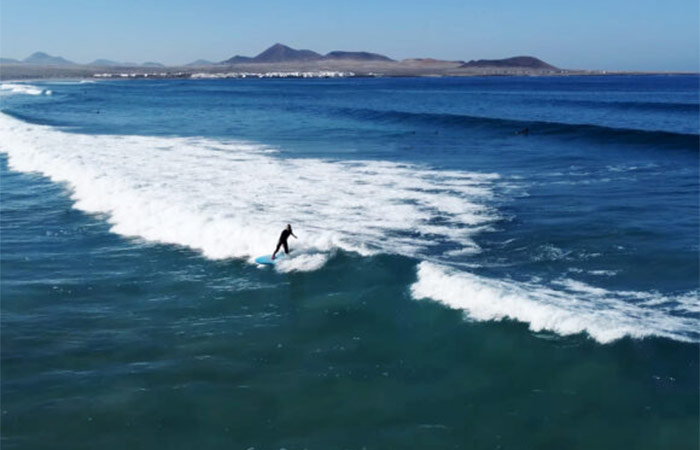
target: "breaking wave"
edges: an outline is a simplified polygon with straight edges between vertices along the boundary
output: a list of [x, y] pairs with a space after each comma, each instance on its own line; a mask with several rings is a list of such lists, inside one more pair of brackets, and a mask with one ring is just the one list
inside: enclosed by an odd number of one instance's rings
[[280, 231], [286, 223], [292, 223], [300, 240], [294, 242], [295, 256], [280, 266], [282, 270], [312, 270], [321, 266], [333, 250], [342, 249], [366, 255], [378, 252], [420, 257], [436, 245], [449, 249], [478, 248], [471, 237], [498, 217], [495, 210], [488, 205], [498, 175], [457, 171], [434, 171], [422, 166], [376, 161], [345, 161], [281, 158], [275, 149], [254, 143], [193, 138], [97, 135], [68, 133], [49, 126], [29, 124], [2, 113], [0, 117], [1, 150], [8, 154], [10, 167], [23, 172], [36, 171], [69, 186], [76, 208], [89, 212], [107, 214], [113, 232], [150, 241], [181, 245], [200, 251], [208, 258], [249, 258], [272, 251]]
[[612, 291], [588, 285], [579, 281], [568, 279], [557, 280], [552, 287], [540, 284], [490, 279], [429, 262], [421, 262], [418, 267], [418, 279], [411, 287], [412, 296], [417, 299], [431, 298], [452, 308], [462, 310], [469, 319], [478, 321], [513, 320], [526, 323], [533, 332], [548, 331], [563, 335], [586, 333], [601, 343], [608, 343], [626, 336], [637, 338], [657, 336], [688, 342], [699, 342], [698, 321], [685, 313], [697, 311], [698, 291], [672, 297], [652, 292]]
[[37, 87], [29, 84], [19, 83], [0, 83], [0, 92], [7, 94], [15, 94], [38, 95], [52, 95], [52, 90], [42, 89]]

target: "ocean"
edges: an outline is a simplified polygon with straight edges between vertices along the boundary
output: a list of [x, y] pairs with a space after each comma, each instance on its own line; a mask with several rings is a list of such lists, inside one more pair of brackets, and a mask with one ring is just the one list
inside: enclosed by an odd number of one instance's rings
[[[3, 449], [215, 449], [698, 449], [700, 432], [699, 171], [699, 76], [648, 76], [61, 81], [3, 82], [0, 86], [0, 182], [1, 416]], [[289, 223], [298, 239], [290, 238], [291, 254], [272, 267], [255, 265], [255, 257], [273, 252], [279, 233]]]

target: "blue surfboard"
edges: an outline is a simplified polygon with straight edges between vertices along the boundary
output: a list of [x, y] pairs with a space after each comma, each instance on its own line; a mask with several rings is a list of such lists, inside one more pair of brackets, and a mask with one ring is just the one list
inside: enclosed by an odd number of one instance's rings
[[272, 254], [258, 257], [255, 260], [256, 263], [264, 265], [273, 265], [279, 260], [285, 257], [285, 253], [281, 253], [276, 255], [274, 260], [272, 260]]

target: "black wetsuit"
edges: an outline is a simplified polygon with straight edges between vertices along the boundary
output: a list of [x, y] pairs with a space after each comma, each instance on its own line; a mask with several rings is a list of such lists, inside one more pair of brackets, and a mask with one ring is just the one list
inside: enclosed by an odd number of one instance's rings
[[277, 246], [273, 254], [276, 254], [279, 250], [281, 245], [282, 247], [283, 245], [285, 253], [289, 254], [287, 241], [290, 235], [293, 235], [292, 231], [286, 228], [282, 231]]

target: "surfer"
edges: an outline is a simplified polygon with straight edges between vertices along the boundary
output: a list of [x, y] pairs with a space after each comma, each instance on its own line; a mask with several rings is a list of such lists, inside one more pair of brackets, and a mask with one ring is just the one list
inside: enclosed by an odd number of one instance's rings
[[275, 256], [278, 252], [281, 246], [285, 247], [284, 248], [285, 254], [289, 254], [287, 240], [290, 235], [297, 239], [297, 236], [293, 234], [291, 225], [287, 224], [286, 228], [282, 232], [280, 236], [275, 250], [271, 258], [273, 261], [275, 258]]

